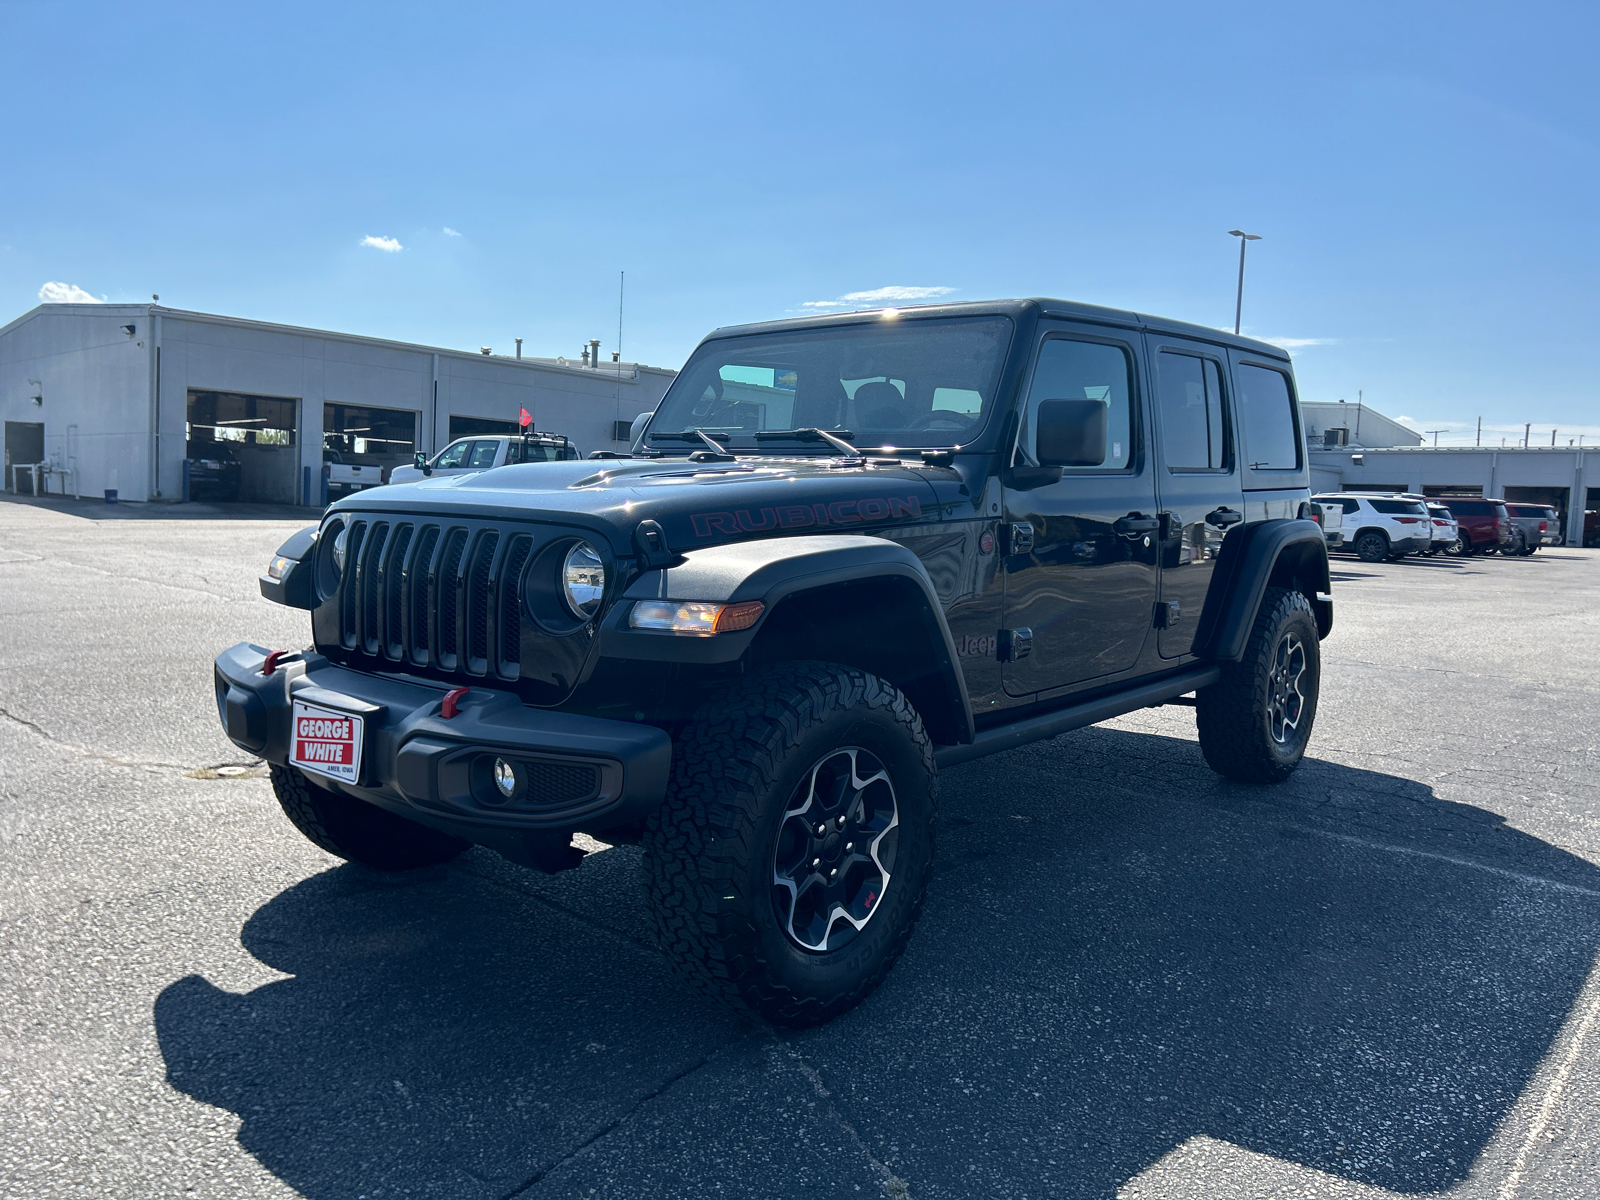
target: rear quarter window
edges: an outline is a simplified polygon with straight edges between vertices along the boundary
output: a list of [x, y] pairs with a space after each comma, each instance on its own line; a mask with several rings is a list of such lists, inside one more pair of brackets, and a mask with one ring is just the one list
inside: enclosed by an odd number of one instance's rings
[[1236, 375], [1240, 415], [1244, 444], [1244, 460], [1252, 470], [1297, 470], [1301, 465], [1300, 435], [1296, 409], [1287, 374], [1275, 369], [1247, 363], [1239, 365]]
[[1488, 502], [1467, 500], [1463, 501], [1452, 500], [1447, 502], [1446, 506], [1453, 515], [1457, 517], [1467, 516], [1471, 517], [1491, 515]]
[[1413, 501], [1382, 499], [1375, 499], [1370, 501], [1374, 509], [1380, 513], [1391, 515], [1427, 515], [1423, 506], [1420, 502]]

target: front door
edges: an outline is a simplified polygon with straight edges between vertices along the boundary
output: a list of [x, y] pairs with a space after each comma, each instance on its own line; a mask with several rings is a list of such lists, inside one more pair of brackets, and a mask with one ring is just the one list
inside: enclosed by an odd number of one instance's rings
[[[1005, 517], [1001, 532], [1006, 576], [1002, 652], [1011, 654], [1003, 670], [1007, 695], [1026, 696], [1127, 671], [1137, 662], [1149, 631], [1157, 588], [1154, 464], [1149, 453], [1144, 404], [1140, 403], [1134, 334], [1061, 324], [1044, 326], [1021, 419], [1004, 501]], [[1098, 400], [1108, 406], [1104, 455], [1100, 465], [1064, 467], [1060, 481], [1034, 486], [1045, 473], [1035, 469], [1035, 432], [1039, 404], [1052, 399]]]
[[1243, 503], [1226, 358], [1221, 350], [1203, 343], [1153, 334], [1147, 336], [1158, 416], [1161, 590], [1157, 616], [1159, 654], [1166, 659], [1189, 655], [1223, 540], [1230, 528], [1243, 520]]

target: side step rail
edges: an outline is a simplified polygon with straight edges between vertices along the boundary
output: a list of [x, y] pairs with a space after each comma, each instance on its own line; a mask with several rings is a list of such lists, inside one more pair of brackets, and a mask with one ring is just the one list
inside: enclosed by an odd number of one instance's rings
[[942, 769], [995, 753], [1005, 751], [1116, 717], [1141, 708], [1161, 705], [1218, 681], [1222, 672], [1218, 665], [1202, 665], [1108, 695], [1084, 701], [980, 732], [969, 745], [937, 745], [934, 755], [937, 766]]

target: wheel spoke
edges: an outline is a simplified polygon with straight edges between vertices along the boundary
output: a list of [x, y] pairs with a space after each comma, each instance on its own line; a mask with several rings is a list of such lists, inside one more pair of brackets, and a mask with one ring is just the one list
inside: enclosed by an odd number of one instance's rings
[[772, 898], [776, 914], [786, 935], [805, 950], [820, 952], [839, 948], [862, 930], [878, 908], [891, 879], [897, 842], [898, 812], [893, 786], [885, 768], [872, 753], [853, 746], [830, 752], [813, 765], [795, 791], [780, 823], [773, 859]]

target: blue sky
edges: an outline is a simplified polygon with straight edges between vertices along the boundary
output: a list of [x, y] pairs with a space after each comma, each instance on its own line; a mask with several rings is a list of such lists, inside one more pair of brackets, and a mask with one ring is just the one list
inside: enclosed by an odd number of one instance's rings
[[1255, 231], [1245, 293], [1244, 332], [1290, 344], [1306, 399], [1358, 398], [1457, 442], [1480, 414], [1490, 430], [1600, 438], [1595, 345], [1600, 173], [1593, 57], [1600, 17], [1595, 5], [942, 5], [938, 4], [630, 5], [67, 6], [0, 2], [0, 44], [8, 45], [8, 108], [0, 129], [0, 322], [36, 305], [47, 282], [114, 300], [138, 300], [442, 345], [574, 356], [591, 336], [616, 349], [618, 270], [628, 271], [624, 356], [675, 367], [710, 327], [792, 314], [888, 287], [964, 299], [1047, 294], [1231, 327], [1237, 256], [1231, 227]]

